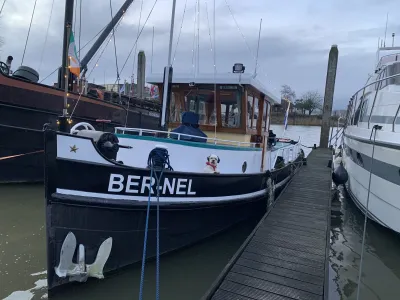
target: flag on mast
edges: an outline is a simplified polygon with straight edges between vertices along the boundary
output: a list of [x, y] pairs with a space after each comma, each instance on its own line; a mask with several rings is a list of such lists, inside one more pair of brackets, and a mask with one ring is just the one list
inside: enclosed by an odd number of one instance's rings
[[289, 114], [290, 104], [292, 102], [288, 101], [288, 106], [285, 114], [284, 123], [284, 128], [286, 131], [288, 123], [288, 118]]
[[80, 73], [80, 63], [77, 54], [74, 38], [74, 35], [71, 29], [70, 35], [68, 52], [69, 62], [69, 71], [78, 77], [79, 77]]

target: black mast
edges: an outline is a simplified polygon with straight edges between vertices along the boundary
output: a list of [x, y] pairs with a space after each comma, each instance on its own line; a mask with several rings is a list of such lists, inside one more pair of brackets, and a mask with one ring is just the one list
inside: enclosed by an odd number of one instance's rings
[[129, 7], [132, 4], [133, 0], [126, 0], [119, 10], [101, 34], [81, 61], [80, 63], [81, 67], [81, 72], [86, 72], [87, 68], [87, 65], [109, 34]]
[[67, 104], [68, 80], [67, 75], [69, 75], [69, 72], [67, 72], [68, 64], [68, 57], [69, 39], [72, 27], [73, 18], [73, 14], [74, 0], [66, 0], [65, 5], [64, 33], [63, 45], [62, 58], [62, 64], [61, 68], [59, 72], [59, 78], [58, 83], [60, 88], [65, 90], [63, 114], [59, 118], [57, 122], [58, 124], [58, 130], [64, 132], [69, 132], [69, 124], [67, 118], [66, 106]]
[[67, 55], [69, 44], [69, 34], [70, 30], [68, 30], [68, 26], [71, 30], [72, 26], [73, 18], [73, 14], [74, 0], [66, 0], [65, 3], [65, 8], [64, 29], [63, 49], [62, 54], [62, 64], [59, 81], [58, 82], [59, 86], [57, 86], [61, 89], [65, 89], [66, 77], [67, 59]]

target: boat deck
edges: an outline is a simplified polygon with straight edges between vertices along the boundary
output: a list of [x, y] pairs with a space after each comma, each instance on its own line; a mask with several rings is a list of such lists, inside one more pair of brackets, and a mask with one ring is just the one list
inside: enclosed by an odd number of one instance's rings
[[331, 194], [331, 169], [327, 167], [332, 152], [327, 149], [316, 149], [311, 152], [307, 158], [307, 165], [302, 167], [279, 197], [274, 207], [265, 215], [216, 280], [203, 299], [222, 300], [239, 300], [262, 299], [286, 300], [293, 299], [302, 300], [308, 299], [317, 300], [327, 298], [328, 288], [327, 282], [328, 276], [329, 242]]

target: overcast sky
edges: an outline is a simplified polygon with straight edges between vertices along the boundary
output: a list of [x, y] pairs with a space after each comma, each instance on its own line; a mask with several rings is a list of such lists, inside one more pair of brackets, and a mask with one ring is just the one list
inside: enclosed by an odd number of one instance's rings
[[[344, 109], [351, 94], [361, 87], [373, 70], [378, 39], [384, 37], [387, 11], [389, 16], [386, 44], [392, 45], [391, 32], [397, 33], [400, 46], [400, 8], [397, 0], [285, 0], [281, 1], [267, 0], [216, 0], [216, 64], [218, 72], [230, 72], [235, 61], [243, 63], [249, 73], [254, 71], [260, 18], [263, 20], [260, 44], [258, 79], [273, 93], [279, 97], [281, 84], [288, 84], [295, 90], [298, 97], [307, 90], [317, 90], [323, 95], [326, 76], [327, 60], [331, 44], [338, 44], [339, 58], [333, 109]], [[38, 0], [23, 65], [29, 65], [40, 72], [41, 81], [61, 64], [63, 25], [65, 0], [55, 0], [46, 47], [44, 47], [52, 0]], [[14, 57], [13, 70], [21, 64], [26, 37], [35, 0], [7, 0], [0, 19], [1, 35], [4, 41], [0, 54], [3, 62], [9, 54]], [[152, 31], [154, 25], [155, 31], [152, 73], [162, 72], [167, 60], [172, 0], [158, 0], [139, 39], [137, 50], [144, 50], [147, 58], [147, 75], [151, 68]], [[175, 53], [174, 73], [192, 73], [192, 53], [195, 28], [194, 23], [196, 0], [177, 0], [173, 49]], [[116, 32], [116, 48], [121, 80], [130, 80], [133, 68], [133, 53], [121, 72], [122, 67], [136, 39], [142, 1], [136, 0], [129, 9]], [[109, 0], [74, 0], [78, 5], [74, 39], [79, 47], [79, 3], [82, 1], [82, 22], [80, 38], [82, 47], [111, 20]], [[209, 31], [213, 35], [213, 0], [200, 0], [199, 68], [201, 73], [213, 73], [213, 56], [211, 50]], [[111, 41], [98, 61], [98, 67], [94, 67], [103, 46], [88, 66], [89, 82], [112, 83], [116, 80], [116, 67], [113, 41]], [[150, 12], [155, 0], [146, 0], [143, 4], [141, 28]], [[125, 0], [111, 0], [114, 15]], [[56, 81], [56, 73], [43, 82], [49, 85]], [[245, 38], [240, 33], [226, 3], [228, 4]], [[181, 24], [186, 2], [186, 11], [181, 30]], [[82, 52], [82, 58], [89, 48], [90, 44]], [[180, 32], [180, 40], [176, 49], [177, 39]]]

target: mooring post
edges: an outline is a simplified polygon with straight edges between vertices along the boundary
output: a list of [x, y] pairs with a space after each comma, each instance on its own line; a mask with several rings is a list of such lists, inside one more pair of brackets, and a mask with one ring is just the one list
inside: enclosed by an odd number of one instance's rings
[[323, 107], [322, 122], [321, 132], [320, 139], [320, 148], [328, 148], [329, 135], [330, 121], [332, 110], [333, 99], [336, 74], [338, 59], [338, 50], [337, 45], [332, 45], [329, 55], [326, 82]]

